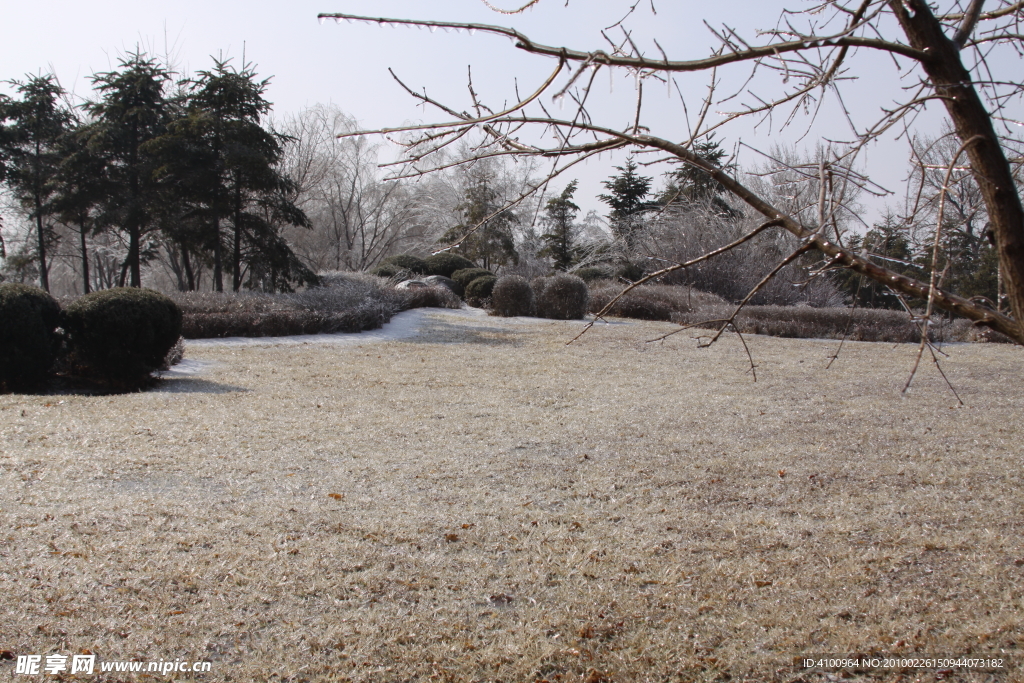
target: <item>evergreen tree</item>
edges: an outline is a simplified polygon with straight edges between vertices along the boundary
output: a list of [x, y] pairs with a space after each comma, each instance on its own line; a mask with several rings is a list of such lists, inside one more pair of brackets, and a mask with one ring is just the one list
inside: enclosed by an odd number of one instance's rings
[[[847, 246], [854, 251], [866, 253], [868, 257], [890, 270], [916, 278], [922, 278], [922, 269], [915, 263], [912, 246], [900, 221], [891, 214], [885, 217], [883, 221], [874, 225], [864, 236], [854, 235], [847, 240]], [[836, 275], [837, 284], [847, 292], [856, 305], [861, 307], [899, 309], [903, 307], [899, 297], [889, 289], [878, 283], [847, 270], [841, 270]]]
[[546, 245], [537, 255], [551, 257], [556, 270], [567, 271], [579, 258], [579, 248], [577, 244], [580, 231], [574, 220], [580, 208], [571, 200], [579, 182], [573, 179], [559, 196], [549, 199], [545, 206], [545, 214], [542, 220], [548, 230], [540, 237]]
[[25, 82], [10, 81], [22, 99], [18, 100], [7, 98], [0, 100], [0, 159], [4, 168], [4, 177], [14, 195], [35, 223], [40, 286], [49, 292], [49, 266], [47, 248], [55, 240], [48, 201], [52, 188], [51, 180], [56, 173], [60, 160], [58, 142], [72, 125], [73, 113], [63, 102], [65, 92], [53, 74], [42, 76], [28, 76]]
[[[940, 236], [939, 257], [936, 267], [940, 273], [944, 273], [941, 287], [963, 297], [985, 299], [995, 307], [998, 295], [998, 258], [994, 248], [985, 237], [976, 233], [963, 224], [958, 225], [950, 221], [944, 226]], [[934, 231], [927, 235], [918, 261], [924, 269], [930, 269], [933, 255]]]
[[[719, 213], [736, 216], [736, 211], [727, 204], [723, 197], [728, 194], [725, 188], [706, 171], [690, 164], [680, 163], [679, 167], [667, 173], [667, 181], [665, 189], [658, 195], [657, 203], [662, 206], [674, 203], [686, 205], [710, 201]], [[722, 163], [726, 156], [726, 152], [711, 133], [707, 139], [696, 143], [693, 148], [694, 153], [700, 158], [716, 167], [723, 168]], [[726, 165], [723, 169], [730, 170], [730, 166]]]
[[53, 193], [50, 206], [61, 222], [75, 229], [78, 234], [80, 257], [82, 265], [83, 293], [91, 292], [90, 269], [87, 238], [90, 234], [101, 229], [96, 218], [96, 211], [103, 188], [102, 181], [104, 166], [103, 159], [95, 154], [88, 146], [88, 128], [76, 127], [65, 134], [59, 142], [61, 161], [56, 173], [51, 182]]
[[130, 272], [130, 286], [140, 287], [143, 256], [142, 238], [154, 227], [159, 188], [154, 175], [157, 160], [146, 150], [145, 144], [165, 133], [170, 104], [163, 95], [170, 77], [168, 72], [154, 61], [137, 52], [120, 61], [118, 71], [96, 74], [91, 78], [102, 99], [85, 104], [85, 108], [96, 120], [89, 128], [89, 149], [104, 160], [102, 219], [105, 225], [113, 225], [128, 234], [128, 254], [122, 269], [121, 284], [125, 279], [125, 271]]
[[511, 262], [518, 263], [518, 254], [515, 248], [512, 226], [520, 221], [518, 216], [509, 209], [488, 218], [501, 208], [500, 196], [491, 184], [491, 177], [486, 174], [479, 174], [465, 192], [465, 200], [457, 209], [462, 215], [462, 222], [445, 233], [440, 241], [449, 244], [461, 238], [470, 230], [479, 226], [473, 233], [464, 239], [454, 251], [461, 254], [488, 269]]
[[[187, 268], [191, 251], [206, 250], [212, 251], [214, 288], [223, 292], [223, 270], [228, 269], [233, 274], [232, 289], [238, 291], [252, 262], [274, 264], [272, 281], [279, 283], [278, 274], [307, 280], [312, 274], [302, 268], [278, 233], [282, 225], [310, 226], [307, 217], [293, 204], [290, 181], [278, 170], [283, 151], [279, 137], [263, 128], [260, 121], [272, 105], [263, 97], [269, 80], [258, 81], [250, 64], [238, 72], [225, 61], [216, 61], [213, 70], [200, 72], [191, 85], [186, 112], [168, 125], [168, 134], [149, 146], [161, 160], [158, 176], [170, 197], [180, 197], [193, 221], [182, 220], [180, 228], [171, 228], [171, 237], [180, 248]], [[188, 226], [206, 225], [200, 234]]]
[[629, 253], [634, 252], [639, 233], [643, 231], [645, 214], [657, 208], [657, 203], [647, 200], [653, 178], [641, 176], [635, 172], [638, 167], [633, 158], [628, 157], [625, 166], [615, 167], [620, 173], [609, 180], [603, 182], [604, 187], [611, 193], [599, 195], [599, 199], [610, 206], [612, 210], [609, 217], [614, 235], [623, 241]]

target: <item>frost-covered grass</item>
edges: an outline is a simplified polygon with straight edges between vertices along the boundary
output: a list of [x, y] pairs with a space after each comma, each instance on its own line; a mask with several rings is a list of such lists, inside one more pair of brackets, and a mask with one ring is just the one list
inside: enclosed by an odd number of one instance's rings
[[[0, 649], [16, 654], [97, 652], [101, 660], [180, 658], [214, 663], [202, 680], [513, 681], [826, 680], [822, 674], [797, 675], [791, 660], [802, 655], [876, 651], [893, 654], [979, 655], [1020, 649], [1024, 633], [1024, 517], [1022, 349], [985, 344], [948, 346], [943, 368], [967, 404], [959, 407], [933, 368], [926, 367], [909, 397], [899, 395], [916, 347], [848, 342], [831, 370], [823, 370], [837, 343], [748, 337], [759, 370], [756, 384], [735, 338], [701, 350], [683, 333], [657, 345], [643, 342], [673, 328], [665, 322], [599, 325], [568, 347], [581, 323], [429, 314], [435, 320], [414, 339], [358, 345], [194, 346], [185, 354], [203, 373], [164, 382], [168, 391], [112, 396], [0, 396], [0, 526]], [[13, 675], [14, 661], [0, 661], [0, 671]]]

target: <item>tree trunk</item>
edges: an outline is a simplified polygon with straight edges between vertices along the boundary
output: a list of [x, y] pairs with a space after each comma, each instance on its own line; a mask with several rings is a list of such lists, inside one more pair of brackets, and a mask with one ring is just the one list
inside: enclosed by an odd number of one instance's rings
[[186, 277], [188, 291], [196, 291], [196, 284], [193, 270], [191, 264], [188, 248], [183, 243], [182, 248], [182, 262]]
[[233, 250], [232, 262], [233, 270], [233, 291], [238, 292], [241, 285], [241, 213], [241, 191], [240, 186], [241, 180], [236, 173], [235, 184], [234, 221]]
[[41, 203], [37, 194], [36, 201], [36, 216], [38, 239], [39, 263], [39, 273], [40, 285], [45, 291], [49, 292], [49, 288], [48, 271], [46, 249], [45, 234], [42, 217], [42, 210]]
[[79, 225], [80, 241], [80, 247], [82, 263], [83, 283], [83, 294], [87, 294], [91, 292], [90, 283], [90, 279], [89, 262], [86, 238], [87, 227], [85, 221], [81, 220]]
[[996, 241], [1000, 265], [1011, 310], [1021, 333], [1017, 338], [1024, 336], [1024, 207], [1018, 194], [1011, 169], [994, 130], [991, 118], [972, 83], [970, 75], [963, 65], [956, 45], [943, 33], [941, 25], [923, 0], [890, 0], [890, 6], [913, 47], [927, 51], [932, 57], [920, 62], [951, 117], [957, 135], [965, 147], [973, 175], [982, 193]]
[[214, 274], [213, 272], [215, 292], [223, 292], [223, 277], [222, 273], [223, 265], [223, 260], [219, 220], [219, 216], [215, 208], [213, 219], [214, 255]]
[[133, 122], [132, 127], [132, 146], [129, 159], [129, 183], [130, 191], [128, 224], [129, 242], [128, 264], [130, 269], [132, 287], [141, 287], [141, 251], [140, 247], [141, 235], [141, 191], [139, 179], [139, 135], [137, 123]]
[[129, 248], [128, 263], [130, 267], [131, 287], [141, 287], [141, 266], [140, 268], [141, 254], [140, 244], [141, 238], [141, 232], [139, 224], [135, 223], [130, 227], [129, 240]]

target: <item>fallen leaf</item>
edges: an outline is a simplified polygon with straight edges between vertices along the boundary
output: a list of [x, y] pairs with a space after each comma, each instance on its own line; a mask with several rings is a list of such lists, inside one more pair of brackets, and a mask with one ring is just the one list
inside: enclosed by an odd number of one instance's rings
[[344, 494], [335, 493], [331, 493], [327, 496], [335, 500], [341, 500], [344, 498]]

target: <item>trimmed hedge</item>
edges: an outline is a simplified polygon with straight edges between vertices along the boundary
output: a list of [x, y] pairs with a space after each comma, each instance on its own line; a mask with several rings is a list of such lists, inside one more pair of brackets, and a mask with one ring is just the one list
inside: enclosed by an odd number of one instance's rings
[[397, 270], [408, 270], [419, 275], [424, 275], [428, 274], [428, 265], [426, 261], [418, 257], [406, 254], [399, 254], [386, 259], [380, 264], [383, 266], [397, 266]]
[[[494, 273], [487, 269], [474, 267], [459, 270], [454, 272], [450, 278], [467, 290], [472, 281], [480, 277], [494, 277]], [[466, 295], [468, 296], [468, 290]]]
[[539, 317], [563, 320], [581, 319], [585, 317], [588, 311], [589, 293], [586, 283], [579, 277], [562, 273], [546, 278], [538, 278], [531, 283], [534, 289], [537, 305], [537, 313]]
[[529, 282], [521, 276], [512, 275], [499, 278], [494, 285], [491, 295], [491, 308], [494, 315], [506, 317], [525, 316], [534, 316], [536, 306], [534, 292]]
[[370, 274], [380, 277], [389, 279], [394, 277], [405, 270], [392, 264], [382, 264], [369, 271]]
[[580, 268], [572, 273], [589, 284], [594, 281], [612, 279], [612, 275], [605, 269], [598, 267], [590, 266], [588, 267]]
[[401, 293], [405, 298], [405, 309], [433, 307], [440, 308], [459, 309], [463, 305], [460, 297], [447, 287], [439, 285], [424, 287], [418, 287], [405, 290]]
[[460, 255], [448, 252], [443, 252], [426, 257], [424, 261], [427, 267], [427, 274], [432, 275], [440, 275], [446, 277], [451, 278], [453, 273], [457, 271], [476, 267], [476, 264], [470, 260]]
[[32, 286], [14, 283], [0, 284], [0, 387], [9, 390], [33, 388], [44, 380], [54, 363], [60, 344], [60, 338], [56, 330], [60, 322], [60, 306], [46, 291]]
[[497, 279], [494, 275], [478, 277], [470, 282], [465, 291], [465, 297], [467, 301], [481, 306], [485, 301], [491, 297]]
[[149, 381], [150, 373], [162, 366], [167, 355], [182, 334], [182, 312], [172, 299], [156, 291], [136, 288], [114, 288], [85, 295], [66, 307], [61, 317], [69, 347], [69, 363], [73, 372], [123, 386], [140, 386]]

